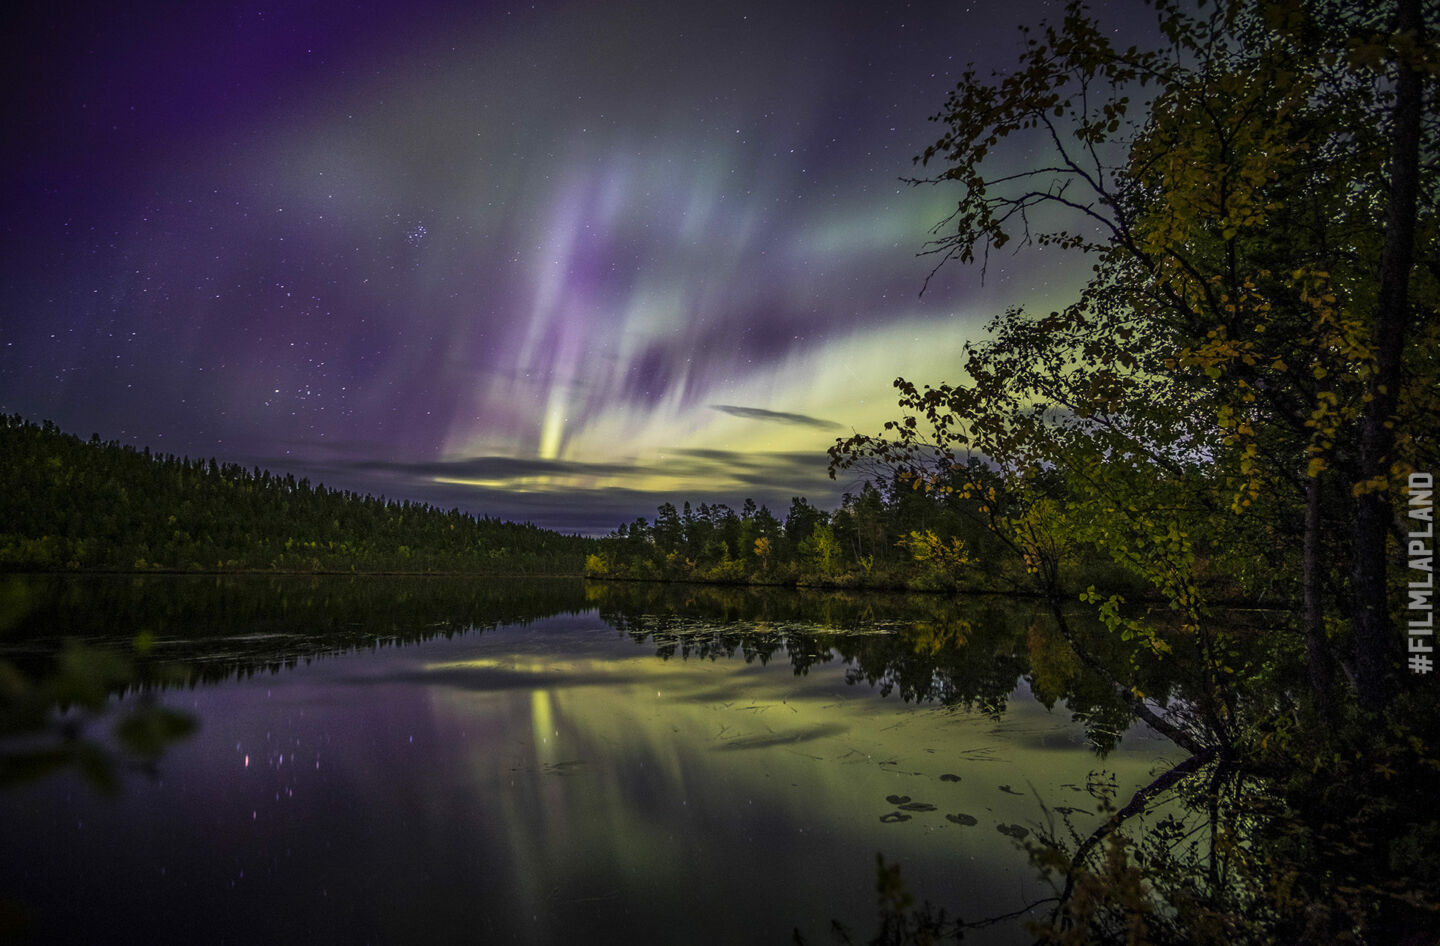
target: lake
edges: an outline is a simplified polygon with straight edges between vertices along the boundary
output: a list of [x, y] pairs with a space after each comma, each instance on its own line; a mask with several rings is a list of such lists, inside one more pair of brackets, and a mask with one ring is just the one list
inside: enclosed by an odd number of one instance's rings
[[[485, 942], [788, 943], [797, 927], [810, 943], [829, 943], [832, 919], [863, 941], [875, 930], [876, 854], [901, 865], [909, 891], [971, 921], [1010, 912], [1050, 894], [1021, 846], [1040, 832], [1092, 831], [1105, 798], [1125, 797], [1181, 751], [1126, 720], [1074, 672], [1057, 700], [1056, 668], [1030, 665], [1045, 619], [1033, 602], [537, 580], [163, 578], [8, 579], [1, 656], [40, 676], [60, 636], [123, 650], [144, 633], [143, 665], [172, 676], [144, 692], [197, 721], [196, 732], [169, 745], [151, 768], [118, 763], [119, 791], [106, 796], [71, 769], [0, 791], [5, 842], [0, 881], [6, 919], [38, 943]], [[967, 943], [1028, 942], [1016, 919], [967, 934]], [[104, 719], [84, 731], [106, 745]], [[132, 687], [115, 710], [144, 697]]]

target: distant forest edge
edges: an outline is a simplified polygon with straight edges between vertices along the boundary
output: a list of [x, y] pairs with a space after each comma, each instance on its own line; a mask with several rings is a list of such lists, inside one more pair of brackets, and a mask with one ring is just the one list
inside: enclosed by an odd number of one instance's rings
[[[738, 511], [723, 503], [661, 504], [653, 521], [640, 517], [600, 539], [556, 533], [539, 527], [312, 485], [307, 479], [203, 459], [188, 459], [65, 433], [52, 423], [0, 415], [0, 570], [56, 571], [570, 575], [599, 579], [938, 591], [1014, 591], [1027, 587], [1022, 565], [1002, 550], [977, 513], [981, 498], [960, 490], [913, 491], [899, 482], [867, 482], [828, 513], [797, 496], [782, 519], [749, 498]], [[1075, 580], [1110, 587], [1133, 584], [1106, 560], [1069, 562]]]
[[[747, 499], [739, 512], [722, 503], [676, 506], [663, 503], [654, 522], [639, 518], [606, 537], [586, 559], [585, 574], [589, 578], [928, 591], [1033, 593], [1025, 562], [1009, 552], [986, 525], [986, 504], [992, 499], [962, 485], [994, 476], [982, 463], [951, 471], [954, 486], [942, 481], [933, 491], [916, 490], [899, 477], [865, 480], [857, 493], [845, 493], [838, 508], [828, 513], [800, 497], [793, 499], [782, 523], [768, 508]], [[1109, 558], [1076, 554], [1059, 565], [1065, 577], [1083, 588], [1090, 584], [1140, 596], [1150, 593], [1144, 582], [1115, 565]], [[1211, 581], [1226, 598], [1238, 593], [1221, 581]]]
[[27, 570], [360, 572], [578, 575], [595, 540], [412, 502], [388, 500], [311, 484], [307, 480], [210, 460], [182, 458], [64, 433], [53, 423], [34, 424], [12, 414], [0, 421], [0, 569]]

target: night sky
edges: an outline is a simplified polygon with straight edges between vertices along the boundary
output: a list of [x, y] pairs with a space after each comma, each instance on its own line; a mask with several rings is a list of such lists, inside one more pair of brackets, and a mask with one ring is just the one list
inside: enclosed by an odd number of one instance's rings
[[[956, 380], [961, 345], [1007, 304], [1051, 308], [1080, 285], [1087, 262], [1033, 249], [993, 259], [982, 285], [978, 268], [947, 267], [919, 294], [935, 258], [916, 256], [955, 195], [899, 181], [940, 128], [929, 121], [968, 62], [1006, 68], [1023, 42], [1016, 27], [1061, 11], [1043, 0], [955, 2], [487, 2], [61, 3], [9, 12], [3, 31], [6, 102], [0, 278], [0, 410], [164, 452], [258, 465], [337, 486], [598, 535], [667, 501], [766, 502], [780, 515], [797, 494], [828, 508], [852, 482], [827, 480], [825, 447], [851, 431], [872, 432], [894, 411], [893, 379]], [[1139, 2], [1112, 2], [1102, 15], [1127, 32], [1152, 21]]]

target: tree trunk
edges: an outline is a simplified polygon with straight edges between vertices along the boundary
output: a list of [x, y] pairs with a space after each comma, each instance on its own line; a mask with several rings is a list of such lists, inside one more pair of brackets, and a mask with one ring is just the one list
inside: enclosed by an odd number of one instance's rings
[[1324, 624], [1320, 569], [1321, 509], [1320, 477], [1316, 475], [1308, 479], [1305, 527], [1303, 546], [1303, 596], [1304, 622], [1309, 678], [1318, 713], [1325, 720], [1330, 720], [1332, 707], [1331, 684], [1333, 678], [1330, 652]]
[[[1361, 419], [1359, 433], [1359, 483], [1388, 475], [1394, 441], [1393, 419], [1401, 381], [1402, 355], [1410, 317], [1408, 298], [1409, 278], [1414, 256], [1414, 239], [1419, 173], [1418, 163], [1423, 90], [1421, 76], [1415, 64], [1403, 50], [1399, 56], [1395, 95], [1389, 195], [1380, 270], [1374, 337], [1377, 368], [1369, 383], [1371, 398]], [[1394, 518], [1388, 490], [1367, 486], [1357, 500], [1355, 546], [1355, 646], [1357, 695], [1363, 708], [1381, 710], [1392, 691], [1401, 651], [1399, 639], [1392, 633], [1387, 601], [1387, 536]], [[1424, 35], [1421, 0], [1399, 0], [1398, 33], [1411, 33], [1423, 49]]]

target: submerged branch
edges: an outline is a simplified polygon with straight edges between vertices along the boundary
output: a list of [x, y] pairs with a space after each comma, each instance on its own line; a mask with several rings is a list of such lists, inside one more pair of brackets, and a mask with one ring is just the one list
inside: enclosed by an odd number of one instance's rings
[[1081, 844], [1071, 859], [1065, 885], [1059, 896], [1052, 920], [1069, 900], [1074, 890], [1076, 872], [1099, 844], [1133, 816], [1142, 812], [1151, 800], [1217, 758], [1218, 749], [1209, 748], [1184, 760], [1167, 771], [1146, 786], [1136, 791], [1127, 804], [1116, 812]]

